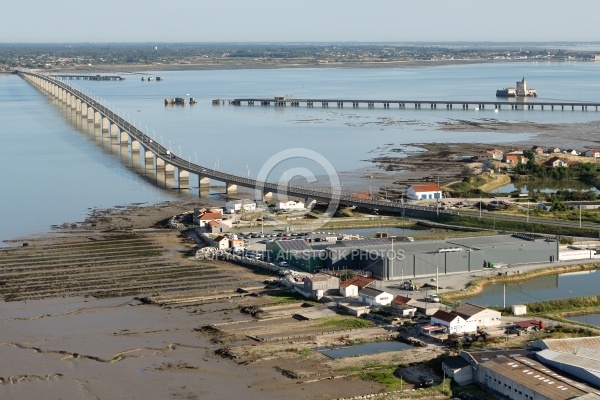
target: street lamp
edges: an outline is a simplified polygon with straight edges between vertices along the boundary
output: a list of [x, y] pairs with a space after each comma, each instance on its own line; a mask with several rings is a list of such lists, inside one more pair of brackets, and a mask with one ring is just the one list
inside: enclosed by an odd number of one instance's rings
[[196, 164], [198, 163], [197, 153], [195, 152], [194, 152]]
[[247, 174], [248, 179], [249, 179], [250, 171], [248, 164], [247, 166], [246, 164]]
[[178, 146], [180, 151], [180, 158], [182, 155], [182, 151], [181, 146]]

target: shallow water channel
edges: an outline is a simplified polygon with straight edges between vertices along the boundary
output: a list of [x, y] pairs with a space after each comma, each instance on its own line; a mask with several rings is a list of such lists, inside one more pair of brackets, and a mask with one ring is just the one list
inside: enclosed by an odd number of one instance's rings
[[331, 347], [325, 347], [315, 348], [314, 350], [334, 359], [374, 354], [402, 350], [412, 349], [413, 347], [407, 344], [399, 342], [387, 341], [385, 342], [380, 342], [368, 343], [352, 346], [344, 346], [329, 348]]

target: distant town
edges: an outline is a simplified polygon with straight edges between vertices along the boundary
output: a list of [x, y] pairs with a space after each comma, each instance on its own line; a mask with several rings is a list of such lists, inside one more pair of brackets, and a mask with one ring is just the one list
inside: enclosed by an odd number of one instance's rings
[[578, 50], [574, 43], [565, 45], [569, 50], [557, 48], [560, 44], [520, 43], [409, 43], [405, 44], [375, 43], [325, 43], [321, 44], [293, 43], [283, 44], [229, 43], [116, 43], [0, 44], [0, 71], [10, 71], [21, 68], [43, 69], [47, 70], [119, 66], [151, 66], [156, 69], [163, 67], [173, 68], [198, 67], [210, 68], [243, 67], [248, 65], [270, 67], [285, 66], [330, 65], [338, 66], [361, 64], [373, 66], [386, 66], [391, 63], [420, 62], [483, 62], [548, 60], [557, 61], [600, 61], [600, 53]]

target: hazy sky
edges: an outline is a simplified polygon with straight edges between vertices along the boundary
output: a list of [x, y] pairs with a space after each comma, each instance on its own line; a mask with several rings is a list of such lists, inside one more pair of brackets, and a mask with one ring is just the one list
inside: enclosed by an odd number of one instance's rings
[[0, 17], [0, 42], [163, 42], [186, 41], [193, 42], [272, 41], [326, 42], [335, 41], [386, 42], [415, 41], [600, 41], [600, 0], [373, 0], [166, 0], [30, 0], [26, 2], [7, 1], [2, 5]]

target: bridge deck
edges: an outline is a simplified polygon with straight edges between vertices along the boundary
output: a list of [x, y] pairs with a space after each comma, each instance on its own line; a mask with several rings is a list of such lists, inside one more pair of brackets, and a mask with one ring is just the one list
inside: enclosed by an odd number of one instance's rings
[[597, 112], [600, 102], [545, 101], [527, 100], [501, 100], [491, 101], [487, 100], [483, 101], [475, 100], [420, 100], [416, 99], [396, 100], [375, 99], [319, 98], [237, 98], [229, 102], [234, 105], [240, 105], [243, 103], [250, 105], [257, 103], [263, 105], [268, 105], [272, 104], [280, 106], [297, 106], [302, 103], [308, 106], [315, 104], [321, 104], [327, 106], [331, 103], [335, 105], [342, 106], [345, 104], [350, 104], [354, 106], [361, 104], [366, 104], [373, 107], [376, 103], [388, 107], [393, 104], [403, 108], [408, 104], [413, 104], [417, 108], [421, 108], [422, 105], [428, 105], [434, 109], [441, 105], [448, 108], [452, 106], [460, 106], [464, 108], [470, 106], [483, 107], [491, 105], [496, 108], [509, 107], [555, 107], [583, 107], [586, 109], [589, 107], [595, 107]]
[[77, 74], [54, 74], [50, 76], [62, 79], [79, 80], [85, 80], [108, 81], [116, 81], [125, 80], [125, 77], [117, 75], [99, 75]]

